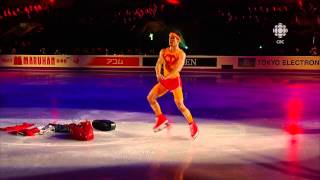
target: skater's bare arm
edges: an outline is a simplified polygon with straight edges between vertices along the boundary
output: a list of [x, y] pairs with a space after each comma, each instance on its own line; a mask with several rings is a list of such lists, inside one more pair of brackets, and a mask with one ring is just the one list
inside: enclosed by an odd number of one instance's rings
[[156, 75], [156, 76], [158, 80], [159, 81], [164, 78], [162, 74], [161, 73], [161, 69], [164, 61], [163, 56], [163, 50], [161, 50], [159, 54], [159, 56], [155, 67]]

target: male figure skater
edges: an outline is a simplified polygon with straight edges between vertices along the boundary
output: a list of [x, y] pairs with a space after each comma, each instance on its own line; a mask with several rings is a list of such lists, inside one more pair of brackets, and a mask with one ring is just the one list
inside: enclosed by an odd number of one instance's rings
[[[175, 103], [177, 107], [181, 112], [189, 124], [191, 136], [192, 140], [196, 138], [198, 134], [198, 128], [188, 108], [184, 104], [182, 85], [180, 77], [180, 72], [185, 64], [186, 55], [182, 49], [180, 49], [179, 44], [181, 40], [181, 35], [177, 32], [169, 32], [169, 47], [162, 49], [159, 54], [155, 69], [158, 82], [150, 91], [147, 97], [148, 101], [156, 116], [156, 122], [153, 128], [154, 131], [157, 132], [169, 126], [169, 122], [165, 116], [162, 112], [160, 107], [156, 99], [166, 94], [170, 90], [173, 94]], [[162, 72], [162, 67], [163, 69], [163, 75]]]

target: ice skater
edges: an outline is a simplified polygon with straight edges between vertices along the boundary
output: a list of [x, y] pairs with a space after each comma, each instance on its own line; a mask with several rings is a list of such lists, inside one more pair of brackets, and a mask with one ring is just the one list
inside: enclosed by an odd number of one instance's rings
[[[156, 122], [153, 128], [154, 131], [157, 132], [169, 126], [169, 123], [166, 117], [162, 112], [160, 106], [157, 101], [157, 99], [165, 94], [169, 91], [171, 91], [173, 95], [175, 103], [177, 107], [183, 115], [189, 124], [191, 136], [192, 139], [195, 139], [199, 133], [197, 125], [193, 119], [192, 115], [187, 107], [185, 106], [184, 101], [182, 86], [182, 84], [180, 76], [180, 72], [183, 67], [185, 62], [186, 56], [185, 52], [178, 46], [181, 41], [181, 34], [178, 32], [169, 32], [169, 47], [165, 48], [160, 51], [158, 59], [156, 65], [155, 70], [158, 83], [152, 88], [147, 97], [148, 101], [156, 116]], [[163, 67], [163, 73], [161, 72]]]

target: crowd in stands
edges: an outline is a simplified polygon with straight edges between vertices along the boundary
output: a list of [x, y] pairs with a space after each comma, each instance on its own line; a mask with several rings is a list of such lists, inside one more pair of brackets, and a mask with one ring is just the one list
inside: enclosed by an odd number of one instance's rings
[[[167, 45], [167, 36], [164, 36], [170, 27], [179, 27], [189, 48], [184, 50], [189, 54], [228, 55], [319, 55], [320, 35], [320, 5], [316, 3], [294, 4], [287, 4], [283, 3], [263, 5], [256, 4], [250, 5], [220, 6], [209, 8], [203, 6], [183, 5], [179, 6], [167, 4], [161, 1], [150, 2], [137, 6], [111, 8], [107, 10], [98, 10], [88, 7], [84, 10], [80, 8], [56, 8], [48, 4], [42, 4], [38, 3], [14, 7], [2, 7], [0, 14], [0, 54], [106, 54], [110, 55], [117, 54], [149, 54], [153, 55], [158, 54], [159, 50]], [[273, 27], [280, 22], [285, 23], [289, 29], [288, 35], [284, 37], [284, 45], [275, 44], [276, 38], [272, 31]], [[159, 27], [153, 26], [146, 29], [146, 25], [151, 22], [157, 22]], [[149, 38], [150, 32], [154, 34], [154, 41]]]

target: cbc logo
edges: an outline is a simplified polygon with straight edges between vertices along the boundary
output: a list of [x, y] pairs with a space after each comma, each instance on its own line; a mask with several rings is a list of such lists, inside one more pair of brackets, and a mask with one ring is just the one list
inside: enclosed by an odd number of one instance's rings
[[278, 23], [278, 24], [274, 26], [273, 31], [273, 32], [275, 35], [276, 36], [279, 38], [281, 38], [285, 36], [286, 36], [287, 32], [288, 34], [288, 30], [285, 24], [284, 26], [282, 23]]
[[284, 44], [284, 40], [281, 40], [281, 38], [283, 38], [288, 33], [288, 29], [287, 29], [286, 25], [282, 24], [283, 23], [278, 23], [273, 29], [273, 33], [280, 39], [276, 40], [277, 45], [278, 44]]

